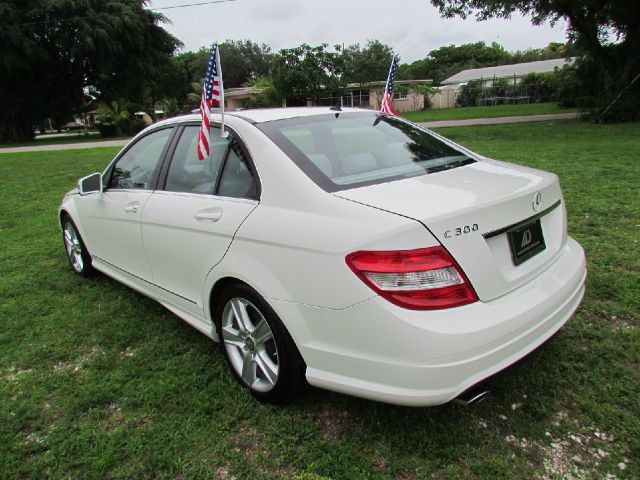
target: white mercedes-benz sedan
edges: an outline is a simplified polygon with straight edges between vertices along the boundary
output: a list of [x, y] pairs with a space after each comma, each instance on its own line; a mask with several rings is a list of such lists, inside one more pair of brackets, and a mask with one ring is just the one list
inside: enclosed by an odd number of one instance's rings
[[154, 124], [135, 137], [103, 171], [83, 178], [64, 198], [59, 214], [67, 256], [75, 273], [86, 275], [98, 270], [156, 300], [220, 345], [233, 376], [259, 400], [278, 404], [290, 400], [304, 383], [348, 394], [391, 403], [416, 406], [443, 404], [524, 356], [550, 338], [571, 316], [583, 298], [586, 272], [584, 251], [567, 233], [566, 211], [557, 175], [485, 158], [432, 132], [404, 120], [357, 109], [289, 108], [226, 113], [226, 136], [221, 135], [219, 115], [212, 115], [211, 157], [199, 162], [196, 154], [200, 117], [192, 114]]

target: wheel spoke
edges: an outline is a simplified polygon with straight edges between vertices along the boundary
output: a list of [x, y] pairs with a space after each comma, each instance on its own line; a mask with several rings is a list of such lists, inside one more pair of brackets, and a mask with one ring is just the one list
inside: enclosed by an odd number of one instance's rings
[[237, 347], [241, 349], [244, 345], [244, 341], [239, 332], [235, 331], [229, 327], [223, 327], [222, 332], [223, 339], [225, 344], [230, 345]]
[[234, 315], [237, 321], [240, 332], [247, 334], [251, 329], [251, 324], [249, 316], [247, 310], [247, 304], [241, 298], [236, 298], [232, 300], [231, 299], [231, 303]]
[[64, 239], [67, 250], [69, 254], [71, 253], [73, 246], [73, 242], [71, 236], [71, 235], [68, 230], [65, 229], [64, 234]]
[[252, 332], [252, 336], [256, 347], [263, 345], [267, 341], [273, 338], [273, 335], [270, 328], [268, 324], [263, 317]]
[[256, 379], [256, 365], [251, 355], [245, 355], [241, 375], [243, 380], [247, 385], [251, 386], [255, 383]]
[[266, 381], [274, 386], [278, 378], [278, 367], [275, 365], [273, 363], [264, 350], [260, 350], [257, 354], [255, 358], [255, 362], [257, 366], [263, 373], [266, 379]]

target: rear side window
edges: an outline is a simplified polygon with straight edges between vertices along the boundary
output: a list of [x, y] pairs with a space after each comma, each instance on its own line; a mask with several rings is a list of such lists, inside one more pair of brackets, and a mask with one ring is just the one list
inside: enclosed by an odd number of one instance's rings
[[108, 187], [111, 189], [150, 189], [154, 173], [157, 167], [166, 143], [172, 132], [172, 128], [166, 128], [148, 134], [136, 141], [115, 163]]
[[221, 137], [219, 128], [211, 127], [210, 142], [210, 153], [209, 157], [201, 161], [197, 158], [197, 150], [199, 126], [185, 126], [176, 148], [166, 179], [165, 190], [169, 191], [213, 194], [217, 179], [231, 136]]
[[217, 194], [221, 196], [240, 198], [246, 198], [257, 199], [257, 183], [249, 165], [248, 160], [241, 147], [237, 142], [233, 142], [230, 149], [218, 187]]
[[229, 131], [227, 136], [221, 137], [221, 128], [212, 126], [210, 137], [210, 156], [201, 162], [197, 156], [198, 135], [200, 127], [195, 125], [186, 125], [182, 131], [171, 160], [167, 173], [164, 190], [168, 191], [215, 195], [237, 198], [259, 199], [259, 184], [250, 160], [244, 148], [233, 132]]
[[327, 191], [336, 191], [427, 174], [468, 164], [475, 161], [464, 152], [456, 149], [428, 132], [400, 119], [386, 117], [376, 118], [375, 113], [345, 113], [338, 115], [321, 115], [266, 122], [256, 126], [271, 138], [315, 183]]

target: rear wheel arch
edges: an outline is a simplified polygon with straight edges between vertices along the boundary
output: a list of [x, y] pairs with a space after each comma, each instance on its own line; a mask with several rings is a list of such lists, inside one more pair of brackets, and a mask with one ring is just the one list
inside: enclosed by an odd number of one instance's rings
[[[250, 391], [258, 400], [269, 403], [279, 404], [289, 402], [306, 384], [305, 376], [306, 364], [288, 330], [278, 315], [265, 298], [249, 284], [232, 277], [227, 277], [217, 281], [212, 290], [210, 299], [213, 323], [219, 340], [219, 345], [231, 372], [238, 382]], [[269, 356], [269, 361], [265, 360], [265, 354]], [[265, 375], [259, 372], [272, 372]]]
[[[258, 295], [262, 297], [266, 303], [270, 303], [268, 301], [262, 293], [252, 285], [236, 277], [227, 276], [219, 279], [215, 282], [210, 292], [208, 305], [209, 307], [209, 316], [215, 331], [216, 320], [215, 315], [217, 304], [221, 294], [228, 288], [232, 286], [246, 286], [255, 291]], [[301, 358], [302, 358], [297, 345], [286, 324], [286, 319], [283, 319], [278, 315], [285, 329], [287, 334], [293, 343]], [[270, 305], [272, 309], [274, 308]]]
[[216, 308], [217, 302], [221, 294], [224, 290], [230, 286], [235, 285], [249, 285], [238, 278], [232, 277], [224, 277], [217, 280], [210, 291], [208, 304], [209, 308], [209, 316], [213, 323], [215, 323], [214, 313]]

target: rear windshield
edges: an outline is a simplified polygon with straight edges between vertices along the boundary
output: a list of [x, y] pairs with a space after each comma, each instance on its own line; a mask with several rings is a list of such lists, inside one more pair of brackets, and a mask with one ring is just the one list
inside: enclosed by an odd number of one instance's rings
[[427, 174], [468, 164], [475, 161], [464, 152], [456, 149], [426, 131], [403, 120], [390, 117], [378, 117], [373, 113], [342, 113], [338, 115], [320, 115], [267, 122], [255, 125], [276, 143], [312, 180], [325, 190], [331, 192]]

